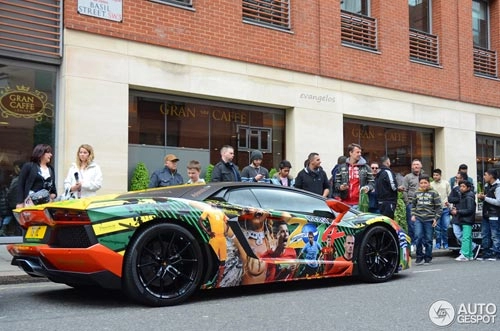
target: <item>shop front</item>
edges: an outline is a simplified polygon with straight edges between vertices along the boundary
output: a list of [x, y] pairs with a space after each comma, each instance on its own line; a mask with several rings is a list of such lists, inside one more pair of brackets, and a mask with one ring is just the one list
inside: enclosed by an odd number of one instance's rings
[[432, 174], [432, 169], [440, 166], [435, 166], [434, 156], [435, 150], [435, 137], [433, 129], [421, 128], [414, 126], [409, 126], [360, 120], [346, 119], [344, 122], [344, 155], [348, 156], [347, 147], [350, 143], [356, 143], [362, 146], [363, 150], [363, 157], [369, 162], [378, 162], [382, 156], [388, 156], [391, 161], [391, 168], [394, 172], [403, 176], [410, 172], [412, 160], [418, 159], [422, 162], [423, 170], [428, 174]]
[[215, 165], [220, 159], [220, 148], [225, 145], [232, 145], [235, 150], [235, 156], [233, 162], [239, 166], [240, 170], [250, 163], [250, 153], [254, 150], [260, 150], [264, 156], [262, 165], [269, 169], [277, 166], [284, 156], [285, 144], [285, 110], [200, 99], [132, 91], [130, 95], [129, 120], [129, 179], [138, 162], [145, 163], [150, 172], [163, 166], [163, 159], [165, 155], [171, 153], [176, 155], [180, 159], [178, 167], [180, 173], [187, 182], [186, 166], [189, 161], [196, 160], [202, 164], [202, 176], [204, 176], [206, 169], [209, 164]]
[[[55, 129], [56, 67], [25, 62], [13, 61], [0, 58], [0, 183], [0, 187], [4, 189], [9, 186], [12, 178], [15, 174], [14, 165], [29, 161], [32, 153], [33, 147], [38, 144], [49, 144], [55, 148]], [[54, 153], [54, 158], [57, 158], [57, 153]]]

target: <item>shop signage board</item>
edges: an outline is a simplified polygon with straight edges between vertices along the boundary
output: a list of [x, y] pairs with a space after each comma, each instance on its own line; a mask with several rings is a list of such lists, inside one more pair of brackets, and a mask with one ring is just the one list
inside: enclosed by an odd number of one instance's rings
[[29, 86], [20, 85], [13, 89], [9, 87], [0, 88], [0, 111], [1, 117], [5, 118], [12, 117], [17, 118], [34, 119], [37, 121], [41, 121], [44, 117], [51, 118], [54, 116], [54, 105], [48, 101], [47, 93], [36, 90], [32, 90]]

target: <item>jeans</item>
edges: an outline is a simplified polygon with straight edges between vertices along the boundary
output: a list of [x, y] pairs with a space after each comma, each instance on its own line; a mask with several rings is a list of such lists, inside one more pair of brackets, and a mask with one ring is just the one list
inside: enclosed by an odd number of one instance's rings
[[408, 229], [408, 235], [410, 238], [413, 246], [414, 245], [416, 244], [415, 231], [415, 224], [412, 220], [411, 222], [411, 213], [412, 205], [410, 202], [406, 207], [406, 218]]
[[10, 223], [14, 218], [14, 216], [10, 215], [9, 216], [5, 216], [2, 221], [1, 223], [0, 221], [0, 225], [6, 225], [10, 224]]
[[481, 228], [482, 226], [482, 244], [483, 254], [488, 255], [495, 255], [500, 258], [500, 223], [499, 219], [495, 220], [488, 218], [483, 218]]
[[441, 216], [437, 223], [437, 225], [435, 229], [436, 231], [436, 245], [440, 245], [447, 246], [448, 244], [448, 239], [447, 230], [449, 226], [450, 220], [450, 215], [449, 210], [448, 208], [444, 208], [443, 207]]
[[456, 224], [452, 224], [454, 234], [456, 238], [459, 245], [461, 245], [462, 239], [462, 229], [461, 225]]
[[415, 235], [416, 239], [416, 255], [417, 259], [423, 259], [427, 262], [432, 260], [433, 233], [432, 221], [430, 220], [424, 221], [417, 219], [414, 223]]

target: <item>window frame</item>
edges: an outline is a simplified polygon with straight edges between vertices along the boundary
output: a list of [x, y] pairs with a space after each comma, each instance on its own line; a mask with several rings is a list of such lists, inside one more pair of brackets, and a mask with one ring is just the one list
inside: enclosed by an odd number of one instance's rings
[[[409, 9], [409, 25], [410, 29], [411, 29], [423, 32], [428, 34], [432, 34], [433, 28], [432, 20], [433, 20], [432, 4], [432, 0], [410, 0], [408, 1]], [[425, 16], [426, 21], [427, 29], [423, 29], [418, 26], [416, 26], [412, 25], [411, 14], [411, 9], [412, 7], [411, 2], [417, 3], [418, 2], [423, 3], [421, 2], [426, 1], [428, 7]]]
[[[371, 13], [371, 4], [370, 0], [342, 0], [341, 3], [341, 10], [351, 13], [360, 15], [370, 17]], [[356, 12], [356, 11], [349, 10], [346, 6], [349, 4], [352, 6], [356, 4], [357, 3], [361, 4], [360, 5], [361, 10]], [[362, 8], [365, 7], [364, 9]]]
[[160, 4], [168, 5], [184, 9], [193, 9], [194, 11], [193, 4], [193, 0], [150, 0], [148, 1]]
[[[490, 41], [491, 34], [490, 27], [491, 29], [490, 12], [490, 6], [489, 1], [485, 0], [473, 0], [472, 13], [472, 36], [473, 46], [489, 50], [491, 45], [491, 39]], [[474, 4], [476, 3], [481, 7], [478, 9], [481, 9], [483, 3], [485, 7], [485, 14], [484, 12], [485, 20], [485, 31], [480, 30], [481, 27], [480, 20], [475, 17]], [[479, 43], [475, 41], [478, 39], [485, 39], [485, 44]], [[475, 23], [477, 23], [478, 28], [476, 36], [475, 32]], [[487, 36], [481, 36], [481, 32], [485, 33]], [[478, 14], [483, 14], [480, 10]]]
[[[242, 19], [244, 23], [252, 24], [264, 27], [275, 29], [280, 31], [289, 32], [291, 31], [291, 0], [242, 0]], [[278, 10], [271, 13], [269, 13], [274, 7], [276, 1], [279, 4], [285, 3], [288, 10], [287, 11], [286, 16]], [[269, 17], [275, 15], [277, 12], [284, 22], [283, 24], [278, 24], [274, 19]], [[260, 12], [262, 9], [262, 15]], [[256, 10], [258, 14], [255, 14]]]
[[[412, 160], [416, 158], [422, 161], [425, 172], [431, 173], [436, 161], [435, 157], [436, 149], [436, 130], [431, 128], [386, 123], [356, 119], [347, 117], [343, 119], [344, 132], [343, 136], [344, 146], [344, 155], [348, 155], [347, 148], [350, 143], [359, 143], [362, 147], [363, 158], [369, 162], [374, 161], [378, 161], [380, 157], [386, 155], [391, 158], [391, 169], [396, 173], [406, 174], [409, 171]], [[375, 143], [379, 133], [383, 133], [384, 146], [382, 147]], [[426, 141], [430, 143], [426, 145], [421, 143], [417, 145], [417, 141], [423, 142]], [[373, 146], [381, 147], [377, 149]]]

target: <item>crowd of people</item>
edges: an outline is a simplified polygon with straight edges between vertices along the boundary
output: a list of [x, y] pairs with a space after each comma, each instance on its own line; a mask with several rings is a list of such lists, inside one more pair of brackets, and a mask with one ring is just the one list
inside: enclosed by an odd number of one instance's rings
[[[234, 148], [228, 145], [221, 147], [221, 159], [214, 167], [211, 180], [215, 182], [238, 181], [263, 182], [298, 188], [330, 198], [338, 199], [356, 209], [367, 212], [377, 213], [394, 219], [398, 200], [398, 193], [401, 192], [406, 211], [406, 223], [417, 265], [432, 263], [432, 249], [448, 249], [448, 228], [451, 222], [454, 233], [461, 248], [457, 261], [469, 261], [474, 259], [493, 260], [500, 257], [500, 228], [498, 218], [500, 214], [500, 188], [497, 171], [491, 168], [484, 175], [485, 189], [476, 196], [473, 179], [467, 175], [467, 164], [461, 164], [456, 175], [447, 180], [443, 179], [441, 169], [432, 169], [432, 176], [424, 173], [421, 161], [415, 158], [411, 164], [411, 171], [404, 176], [394, 173], [391, 169], [391, 159], [386, 155], [376, 161], [368, 162], [362, 157], [362, 148], [359, 144], [351, 143], [347, 147], [348, 156], [339, 156], [329, 178], [322, 166], [320, 155], [314, 152], [309, 154], [302, 168], [295, 178], [290, 175], [291, 163], [285, 159], [280, 162], [276, 173], [270, 179], [268, 169], [262, 166], [263, 152], [256, 150], [251, 152], [249, 165], [245, 166], [241, 172], [233, 162]], [[475, 221], [476, 201], [483, 202], [482, 245], [476, 245], [472, 240], [472, 226]], [[175, 163], [178, 159], [171, 155], [166, 156], [166, 168], [170, 169], [170, 176], [174, 177], [175, 171], [167, 162], [169, 157]], [[157, 176], [153, 173], [152, 180]]]
[[[469, 261], [474, 259], [493, 260], [500, 259], [500, 190], [499, 169], [492, 168], [485, 171], [483, 190], [476, 192], [472, 178], [467, 175], [467, 164], [461, 164], [456, 175], [447, 180], [443, 179], [441, 169], [432, 169], [432, 178], [423, 172], [421, 160], [416, 159], [411, 162], [411, 171], [403, 177], [391, 171], [391, 160], [387, 155], [369, 163], [362, 157], [362, 146], [352, 143], [347, 146], [348, 156], [339, 156], [337, 163], [332, 169], [330, 179], [321, 165], [321, 159], [319, 153], [310, 153], [295, 178], [289, 174], [293, 165], [287, 160], [281, 160], [277, 171], [270, 179], [269, 170], [262, 165], [263, 153], [257, 149], [250, 153], [250, 163], [240, 171], [234, 162], [234, 148], [227, 144], [220, 149], [221, 159], [214, 167], [211, 176], [211, 182], [243, 181], [262, 182], [298, 188], [326, 197], [340, 200], [354, 208], [362, 211], [377, 213], [394, 219], [400, 191], [406, 208], [406, 223], [417, 265], [432, 263], [432, 249], [448, 249], [448, 239], [447, 230], [451, 221], [454, 233], [461, 247], [457, 261]], [[84, 144], [78, 147], [75, 162], [70, 167], [64, 182], [64, 193], [58, 197], [54, 169], [51, 164], [52, 146], [41, 144], [34, 147], [29, 163], [16, 162], [10, 185], [2, 185], [0, 192], [0, 217], [1, 221], [0, 236], [20, 233], [11, 210], [33, 203], [31, 197], [43, 191], [47, 201], [77, 199], [94, 195], [103, 185], [103, 176], [100, 168], [94, 159], [95, 155], [92, 146]], [[184, 184], [183, 176], [177, 170], [178, 157], [169, 153], [164, 159], [164, 167], [151, 173], [149, 188]], [[482, 244], [477, 246], [472, 240], [472, 226], [475, 222], [476, 202], [482, 202]], [[187, 166], [188, 184], [205, 183], [201, 176], [201, 163], [193, 159]]]
[[91, 145], [85, 144], [78, 147], [75, 162], [70, 166], [67, 176], [64, 181], [64, 193], [59, 196], [57, 191], [55, 171], [51, 163], [53, 155], [53, 150], [51, 146], [46, 144], [39, 144], [34, 147], [30, 160], [26, 162], [18, 161], [14, 162], [14, 172], [9, 186], [2, 186], [0, 197], [1, 223], [0, 236], [22, 235], [22, 231], [19, 225], [14, 219], [12, 210], [30, 205], [49, 202], [58, 200], [77, 199], [94, 195], [102, 187], [103, 177], [100, 167], [94, 160], [94, 151]]

